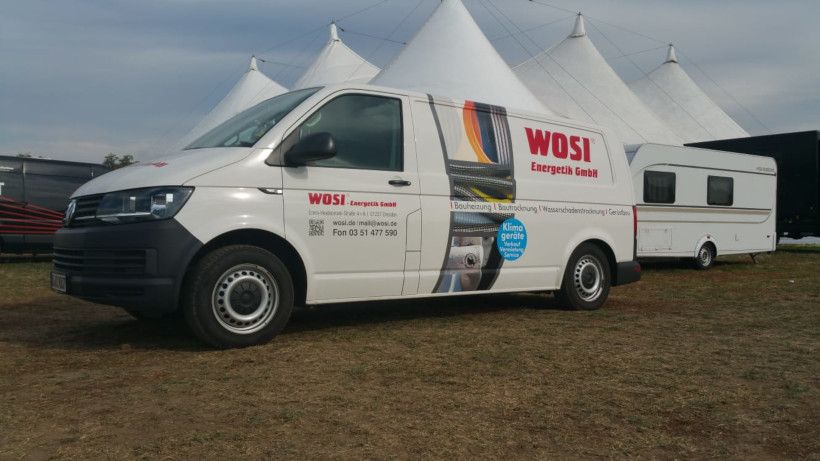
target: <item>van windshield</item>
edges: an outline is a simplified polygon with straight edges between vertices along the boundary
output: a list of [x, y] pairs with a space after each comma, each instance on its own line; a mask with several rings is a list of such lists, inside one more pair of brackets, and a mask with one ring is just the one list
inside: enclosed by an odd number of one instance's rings
[[191, 143], [185, 149], [191, 149], [225, 147], [251, 147], [269, 131], [278, 122], [302, 102], [316, 92], [320, 88], [309, 88], [283, 94], [267, 100], [234, 116]]

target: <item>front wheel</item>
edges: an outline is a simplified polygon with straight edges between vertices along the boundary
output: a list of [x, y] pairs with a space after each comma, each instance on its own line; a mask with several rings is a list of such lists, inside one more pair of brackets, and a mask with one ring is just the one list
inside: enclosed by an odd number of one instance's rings
[[556, 297], [566, 306], [576, 310], [595, 310], [601, 307], [608, 297], [610, 286], [610, 268], [607, 257], [600, 248], [592, 244], [587, 243], [581, 245], [573, 252], [565, 269], [562, 286], [560, 290], [556, 293]]
[[265, 343], [277, 335], [287, 323], [293, 308], [293, 284], [288, 270], [276, 256], [262, 248], [246, 245], [235, 245], [216, 250], [199, 261], [189, 278], [183, 301], [183, 309], [187, 322], [196, 335], [206, 343], [219, 348], [243, 347]]

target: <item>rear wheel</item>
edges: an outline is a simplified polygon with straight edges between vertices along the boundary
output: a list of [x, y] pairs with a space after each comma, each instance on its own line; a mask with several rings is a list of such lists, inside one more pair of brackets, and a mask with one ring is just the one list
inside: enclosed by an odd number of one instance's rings
[[200, 339], [213, 346], [221, 348], [242, 347], [265, 343], [281, 332], [288, 321], [293, 307], [293, 287], [290, 275], [283, 263], [273, 254], [261, 248], [247, 245], [235, 245], [216, 250], [205, 257], [197, 264], [190, 277], [183, 302], [183, 310], [189, 326]]
[[601, 307], [607, 298], [610, 287], [610, 267], [607, 257], [599, 247], [589, 243], [581, 245], [573, 252], [565, 269], [562, 286], [560, 290], [556, 292], [556, 297], [566, 306], [576, 310], [595, 310]]
[[697, 256], [695, 259], [695, 268], [698, 270], [707, 270], [712, 267], [715, 257], [716, 251], [714, 247], [711, 243], [707, 243], [702, 245], [698, 252]]

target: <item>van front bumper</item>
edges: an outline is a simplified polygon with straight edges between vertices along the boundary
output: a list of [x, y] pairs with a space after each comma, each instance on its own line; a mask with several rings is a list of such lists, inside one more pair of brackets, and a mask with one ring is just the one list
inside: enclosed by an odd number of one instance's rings
[[202, 247], [202, 243], [174, 219], [159, 221], [141, 223], [59, 229], [55, 235], [53, 280], [65, 275], [65, 285], [60, 287], [65, 293], [88, 301], [122, 307], [150, 317], [172, 312], [177, 309], [182, 285], [188, 265], [195, 255]]

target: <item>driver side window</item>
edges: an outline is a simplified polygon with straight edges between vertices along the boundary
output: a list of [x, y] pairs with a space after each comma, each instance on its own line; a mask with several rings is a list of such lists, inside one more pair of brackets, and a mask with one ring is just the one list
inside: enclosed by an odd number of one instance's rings
[[321, 108], [299, 127], [298, 134], [299, 140], [316, 133], [327, 132], [333, 136], [337, 150], [336, 157], [307, 163], [310, 166], [398, 171], [403, 170], [403, 143], [401, 109], [401, 103], [398, 99], [369, 95], [344, 95], [331, 101]]

